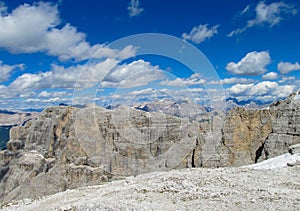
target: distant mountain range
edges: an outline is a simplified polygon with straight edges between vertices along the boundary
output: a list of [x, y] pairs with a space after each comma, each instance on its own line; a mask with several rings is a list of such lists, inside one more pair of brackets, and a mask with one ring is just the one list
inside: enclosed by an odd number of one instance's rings
[[0, 114], [7, 114], [11, 115], [16, 114], [16, 112], [5, 110], [0, 110]]
[[39, 112], [23, 112], [19, 111], [19, 112], [14, 111], [0, 110], [0, 126], [8, 126], [21, 125], [25, 122], [31, 119], [33, 119], [37, 117]]
[[263, 102], [258, 100], [245, 100], [239, 101], [238, 99], [231, 97], [230, 97], [226, 99], [227, 103], [229, 101], [233, 101], [235, 103], [240, 106], [243, 106], [248, 105], [254, 103], [257, 105], [261, 105], [259, 106], [264, 105], [270, 104], [274, 101]]
[[[132, 105], [134, 108], [148, 112], [159, 112], [164, 113], [183, 118], [188, 118], [196, 120], [212, 112], [219, 113], [219, 111], [213, 108], [205, 106], [200, 105], [190, 100], [183, 100], [175, 101], [171, 99], [163, 99], [151, 102], [146, 102], [139, 104]], [[237, 107], [243, 107], [246, 109], [260, 109], [268, 106], [273, 102], [250, 101], [239, 101], [235, 98], [230, 97], [226, 99], [226, 111], [230, 110]], [[106, 107], [110, 110], [118, 106], [110, 106]]]

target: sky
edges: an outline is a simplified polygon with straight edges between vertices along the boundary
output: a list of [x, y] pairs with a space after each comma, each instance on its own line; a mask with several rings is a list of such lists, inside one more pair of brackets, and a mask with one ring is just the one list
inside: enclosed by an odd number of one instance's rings
[[282, 98], [299, 89], [300, 63], [300, 5], [299, 1], [285, 0], [280, 1], [232, 0], [225, 1], [217, 0], [204, 1], [192, 0], [179, 1], [163, 0], [110, 0], [96, 1], [92, 0], [78, 1], [66, 0], [46, 1], [0, 0], [0, 109], [40, 109], [62, 103], [69, 104], [85, 104], [96, 103], [103, 106], [120, 103], [135, 104], [148, 100], [156, 100], [168, 97], [175, 99], [190, 99], [200, 104], [210, 103], [217, 99], [232, 97], [240, 101], [252, 101], [266, 103]]

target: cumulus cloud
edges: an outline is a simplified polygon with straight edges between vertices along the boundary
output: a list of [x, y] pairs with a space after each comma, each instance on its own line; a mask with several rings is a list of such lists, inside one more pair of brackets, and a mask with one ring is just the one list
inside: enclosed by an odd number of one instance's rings
[[5, 85], [1, 85], [0, 83], [0, 98], [6, 98], [7, 88]]
[[245, 78], [239, 78], [233, 77], [231, 78], [225, 78], [218, 81], [211, 81], [208, 83], [213, 84], [222, 84], [224, 85], [229, 84], [249, 84], [254, 82], [254, 80], [253, 79]]
[[284, 19], [283, 15], [286, 14], [291, 14], [295, 15], [297, 12], [297, 10], [293, 8], [293, 6], [289, 4], [287, 4], [283, 2], [275, 2], [268, 5], [262, 1], [261, 0], [256, 7], [256, 15], [255, 19], [251, 20], [249, 20], [247, 24], [249, 28], [250, 27], [257, 25], [265, 24], [265, 23], [270, 25], [272, 28], [275, 24], [276, 26], [280, 21]]
[[59, 98], [67, 96], [69, 96], [69, 94], [68, 93], [64, 91], [60, 92], [57, 91], [53, 92], [43, 91], [41, 92], [40, 92], [37, 96], [41, 98]]
[[36, 52], [44, 48], [44, 40], [48, 30], [54, 27], [60, 23], [59, 15], [57, 7], [58, 6], [47, 3], [41, 2], [31, 6], [27, 4], [21, 5], [15, 9], [9, 14], [0, 16], [0, 47], [9, 50], [10, 52], [21, 53]]
[[24, 64], [20, 64], [12, 65], [3, 64], [3, 61], [0, 60], [0, 82], [2, 82], [7, 81], [10, 77], [12, 72], [17, 69], [22, 69], [20, 70], [24, 69]]
[[219, 25], [211, 26], [213, 27], [208, 27], [208, 24], [202, 25], [201, 23], [200, 25], [193, 27], [193, 28], [189, 34], [185, 33], [182, 34], [182, 38], [185, 40], [189, 40], [193, 42], [194, 43], [199, 44], [204, 41], [211, 38], [212, 37], [216, 34], [217, 34]]
[[284, 75], [281, 79], [280, 81], [279, 79], [279, 83], [283, 83], [292, 81], [296, 81], [296, 77], [294, 76], [284, 77]]
[[277, 67], [279, 71], [283, 74], [286, 74], [292, 71], [300, 70], [300, 65], [297, 61], [295, 64], [293, 64], [289, 62], [280, 62]]
[[274, 80], [278, 78], [278, 74], [275, 72], [270, 72], [268, 73], [263, 75], [262, 78], [264, 80]]
[[258, 100], [266, 102], [275, 100], [278, 98], [286, 97], [287, 96], [294, 91], [296, 87], [293, 85], [286, 85], [280, 86], [277, 82], [263, 81], [256, 84], [237, 84], [227, 89], [230, 95], [235, 97], [239, 100]]
[[[56, 56], [61, 60], [75, 59], [77, 61], [85, 60], [94, 56], [98, 58], [112, 57], [113, 58], [119, 58], [121, 54], [124, 58], [124, 51], [110, 49], [109, 47], [100, 44], [92, 45], [86, 41], [86, 34], [77, 31], [77, 29], [69, 24], [67, 24], [59, 28], [61, 21], [57, 5], [47, 2], [39, 2], [32, 5], [27, 4], [21, 5], [8, 14], [1, 12], [0, 15], [0, 48], [7, 50], [12, 53], [25, 53], [44, 52], [52, 56]], [[126, 48], [127, 58], [133, 56], [135, 53], [135, 48], [131, 47], [130, 51]]]
[[146, 88], [148, 89], [139, 90], [135, 90], [127, 94], [132, 95], [144, 95], [151, 94], [156, 91], [152, 88]]
[[271, 59], [268, 51], [257, 52], [255, 51], [253, 52], [247, 53], [245, 57], [241, 59], [238, 63], [231, 62], [227, 64], [226, 69], [234, 74], [241, 75], [246, 75], [250, 76], [253, 75], [257, 75], [265, 73], [267, 71], [265, 68], [267, 65], [271, 63]]
[[101, 88], [102, 87], [129, 88], [143, 86], [147, 85], [151, 82], [164, 79], [165, 77], [164, 71], [160, 69], [159, 66], [152, 66], [151, 63], [147, 62], [143, 60], [137, 60], [139, 61], [134, 61], [131, 63], [122, 65], [117, 67], [108, 74], [106, 76], [101, 84]]
[[3, 85], [0, 85], [0, 98], [4, 99], [8, 101], [11, 100], [11, 101], [15, 100], [15, 103], [19, 102], [19, 101], [15, 99], [25, 98], [34, 97], [36, 96], [36, 93], [34, 91], [18, 90], [20, 91], [12, 90], [7, 86]]
[[[9, 89], [16, 91], [33, 90], [37, 90], [51, 88], [58, 88], [71, 89], [75, 88], [87, 88], [92, 86], [96, 83], [102, 80], [104, 75], [110, 70], [117, 65], [117, 61], [112, 59], [106, 59], [105, 61], [94, 64], [80, 65], [76, 65], [65, 68], [61, 66], [56, 65], [52, 65], [52, 69], [50, 71], [37, 73], [35, 74], [30, 73], [26, 73], [22, 75], [17, 78], [9, 85]], [[82, 74], [79, 81], [78, 77]]]
[[100, 82], [100, 88], [128, 88], [144, 86], [156, 80], [161, 80], [165, 78], [164, 72], [157, 66], [153, 66], [148, 62], [141, 60], [135, 61], [128, 64], [118, 65], [118, 61], [113, 59], [106, 59], [105, 61], [92, 64], [82, 65], [74, 65], [66, 68], [62, 66], [52, 65], [52, 69], [46, 72], [34, 73], [25, 73], [16, 78], [10, 85], [1, 87], [0, 92], [6, 95], [7, 95], [9, 89], [9, 96], [20, 96], [20, 93], [25, 93], [34, 92], [41, 90], [37, 96], [41, 98], [53, 98], [62, 97], [69, 94], [65, 91], [57, 91], [53, 92], [49, 91], [45, 91], [45, 89], [86, 89], [95, 86]]
[[129, 4], [127, 8], [130, 18], [131, 17], [137, 16], [141, 14], [141, 13], [144, 9], [140, 7], [140, 3], [139, 0], [131, 0], [129, 3]]
[[205, 79], [201, 79], [199, 74], [195, 73], [197, 74], [193, 74], [188, 78], [177, 78], [174, 80], [168, 80], [163, 81], [160, 83], [161, 85], [170, 86], [179, 87], [186, 86], [199, 85], [203, 85], [206, 81]]
[[[274, 2], [270, 4], [266, 4], [264, 1], [260, 1], [257, 5], [255, 9], [255, 13], [256, 15], [254, 19], [248, 20], [246, 25], [245, 27], [234, 30], [230, 33], [227, 36], [231, 37], [235, 35], [237, 35], [244, 32], [245, 31], [249, 28], [256, 26], [264, 25], [268, 25], [272, 27], [278, 24], [288, 16], [291, 15], [295, 15], [299, 12], [298, 11], [292, 4], [288, 4], [283, 2]], [[248, 5], [243, 11], [240, 15], [243, 15], [249, 11], [250, 9]]]
[[23, 101], [26, 103], [38, 103], [39, 105], [43, 105], [45, 106], [50, 104], [51, 105], [60, 103], [65, 102], [63, 103], [68, 102], [70, 102], [70, 99], [66, 98], [56, 97], [52, 97], [48, 98], [41, 99], [35, 98], [29, 98]]

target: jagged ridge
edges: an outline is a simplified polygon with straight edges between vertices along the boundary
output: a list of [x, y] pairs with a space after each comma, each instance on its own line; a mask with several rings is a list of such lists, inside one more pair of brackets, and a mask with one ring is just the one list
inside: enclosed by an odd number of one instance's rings
[[271, 105], [269, 109], [261, 110], [246, 110], [242, 108], [233, 109], [225, 116], [211, 116], [198, 122], [154, 112], [150, 113], [124, 106], [111, 110], [98, 107], [77, 108], [71, 107], [53, 107], [45, 109], [36, 120], [29, 121], [26, 125], [12, 128], [10, 134], [11, 138], [7, 145], [7, 150], [1, 151], [0, 156], [0, 194], [3, 201], [27, 197], [34, 198], [42, 195], [46, 195], [72, 188], [97, 184], [131, 175], [135, 175], [148, 172], [193, 167], [211, 167], [238, 166], [251, 164], [264, 159], [285, 153], [290, 145], [300, 143], [299, 136], [300, 131], [299, 100], [299, 93], [294, 93], [285, 100]]

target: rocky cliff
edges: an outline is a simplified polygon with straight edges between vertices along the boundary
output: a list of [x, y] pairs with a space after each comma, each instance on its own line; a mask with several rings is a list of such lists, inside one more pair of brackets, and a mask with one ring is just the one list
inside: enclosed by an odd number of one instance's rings
[[242, 108], [234, 109], [224, 116], [211, 116], [196, 122], [156, 112], [147, 112], [123, 106], [110, 110], [98, 107], [89, 107], [81, 109], [72, 107], [54, 107], [48, 108], [41, 113], [37, 120], [32, 120], [24, 126], [15, 127], [11, 129], [10, 140], [7, 145], [7, 150], [0, 151], [0, 198], [5, 201], [27, 197], [34, 198], [77, 187], [97, 184], [130, 175], [134, 175], [149, 172], [191, 167], [206, 167], [239, 166], [253, 163], [280, 154], [285, 153], [290, 145], [300, 143], [299, 112], [299, 94], [295, 93], [285, 100], [274, 103], [268, 109], [260, 110], [246, 110]]
[[282, 152], [287, 150], [290, 146], [296, 144], [300, 142], [300, 90], [298, 93], [294, 93], [284, 100], [277, 101], [270, 106], [270, 110], [276, 110], [276, 115], [272, 122], [272, 132], [267, 138], [265, 142], [264, 149], [264, 158], [268, 158], [276, 156], [282, 154]]

